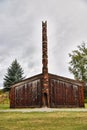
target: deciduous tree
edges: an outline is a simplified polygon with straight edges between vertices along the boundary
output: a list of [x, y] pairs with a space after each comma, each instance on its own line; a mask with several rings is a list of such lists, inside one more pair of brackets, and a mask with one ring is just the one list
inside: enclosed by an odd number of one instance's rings
[[[73, 74], [75, 79], [78, 80], [83, 81], [87, 84], [87, 50], [86, 43], [82, 43], [81, 45], [77, 46], [78, 49], [77, 50], [73, 50], [72, 53], [69, 53], [69, 56], [71, 59], [69, 63], [69, 71]], [[86, 87], [87, 90], [87, 85]]]

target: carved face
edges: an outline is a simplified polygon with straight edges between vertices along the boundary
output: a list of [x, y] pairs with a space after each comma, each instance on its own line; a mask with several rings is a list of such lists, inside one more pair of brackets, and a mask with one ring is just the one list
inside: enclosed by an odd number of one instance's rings
[[47, 73], [44, 77], [44, 79], [48, 81], [48, 75]]

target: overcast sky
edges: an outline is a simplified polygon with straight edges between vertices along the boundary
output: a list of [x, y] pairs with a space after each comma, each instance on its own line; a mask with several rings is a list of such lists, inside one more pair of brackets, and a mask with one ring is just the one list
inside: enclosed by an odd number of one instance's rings
[[77, 45], [80, 45], [83, 41], [87, 42], [87, 0], [0, 0], [0, 87], [2, 87], [3, 79], [3, 78], [7, 71], [7, 69], [14, 59], [17, 59], [20, 64], [24, 70], [26, 77], [26, 78], [37, 74], [41, 73], [42, 69], [42, 21], [43, 21], [47, 20], [48, 32], [48, 44], [49, 50], [48, 48], [49, 64], [49, 72], [55, 74], [70, 78], [74, 78], [72, 77], [74, 76], [69, 73], [68, 68], [69, 64], [68, 63], [70, 59], [69, 58], [68, 53], [77, 48]]

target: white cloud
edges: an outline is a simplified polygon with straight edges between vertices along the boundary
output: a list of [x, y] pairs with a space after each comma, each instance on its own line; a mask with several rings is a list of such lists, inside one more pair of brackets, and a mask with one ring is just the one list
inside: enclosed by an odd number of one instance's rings
[[0, 78], [0, 83], [2, 83], [4, 74], [5, 74], [8, 67], [15, 58], [17, 58], [19, 62], [23, 67], [25, 71], [25, 75], [30, 76], [41, 72], [42, 62], [41, 60], [42, 56], [41, 51], [42, 47], [41, 38], [41, 24], [42, 20], [47, 20], [48, 24], [48, 36], [49, 56], [49, 72], [69, 77], [72, 77], [68, 71], [68, 63], [69, 59], [68, 54], [69, 53], [79, 44], [83, 41], [87, 41], [87, 35], [86, 37], [87, 31], [87, 5], [86, 0], [50, 0], [43, 0], [45, 1], [37, 0], [38, 1], [32, 0], [0, 0]]

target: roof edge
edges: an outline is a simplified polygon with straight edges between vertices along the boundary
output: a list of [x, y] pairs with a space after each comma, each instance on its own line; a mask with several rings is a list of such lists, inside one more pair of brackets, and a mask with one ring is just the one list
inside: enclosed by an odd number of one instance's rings
[[63, 81], [67, 81], [69, 83], [73, 83], [79, 85], [83, 84], [84, 86], [84, 82], [82, 81], [80, 81], [73, 79], [61, 76], [49, 73], [48, 72], [49, 77], [55, 77], [55, 78], [60, 80]]
[[42, 77], [42, 73], [35, 75], [25, 79], [12, 85], [10, 86], [13, 87], [18, 86], [24, 83], [25, 83], [30, 80], [31, 81], [36, 79]]

